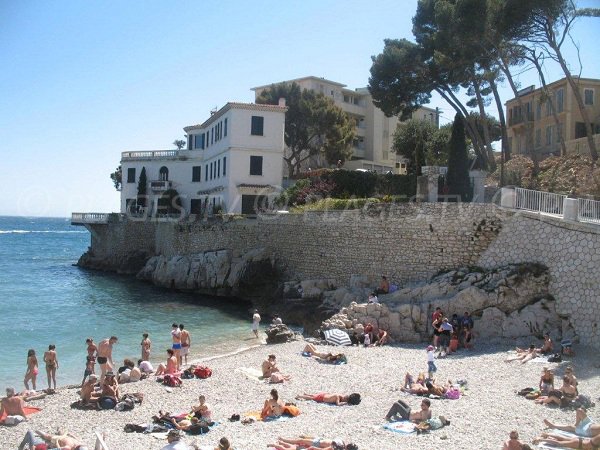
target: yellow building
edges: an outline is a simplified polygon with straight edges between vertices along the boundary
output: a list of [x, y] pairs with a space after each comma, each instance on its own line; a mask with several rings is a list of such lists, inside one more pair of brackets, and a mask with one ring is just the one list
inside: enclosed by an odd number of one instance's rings
[[[548, 95], [540, 88], [536, 89], [533, 85], [518, 92], [519, 96], [506, 102], [506, 115], [508, 130], [509, 145], [513, 155], [519, 154], [532, 156], [534, 151], [541, 158], [561, 154], [560, 138], [564, 138], [567, 154], [574, 153], [589, 154], [585, 125], [572, 89], [567, 80], [563, 78], [548, 85]], [[594, 137], [597, 147], [600, 148], [600, 102], [597, 95], [600, 91], [600, 80], [596, 79], [577, 78], [580, 92], [590, 119], [593, 123]], [[556, 113], [555, 119], [553, 109]]]

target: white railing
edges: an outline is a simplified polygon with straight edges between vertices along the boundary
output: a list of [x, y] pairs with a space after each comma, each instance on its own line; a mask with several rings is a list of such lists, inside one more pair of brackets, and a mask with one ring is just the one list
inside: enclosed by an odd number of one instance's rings
[[598, 201], [587, 199], [583, 199], [579, 198], [578, 201], [578, 221], [583, 222], [588, 222], [600, 224], [600, 201]]
[[176, 157], [180, 154], [178, 150], [160, 150], [158, 151], [142, 151], [122, 152], [122, 160], [143, 159], [164, 159]]
[[78, 224], [90, 223], [91, 224], [101, 224], [108, 223], [109, 213], [72, 213], [71, 223]]
[[515, 208], [538, 212], [551, 215], [562, 216], [563, 214], [563, 205], [566, 195], [531, 190], [520, 188], [515, 188]]

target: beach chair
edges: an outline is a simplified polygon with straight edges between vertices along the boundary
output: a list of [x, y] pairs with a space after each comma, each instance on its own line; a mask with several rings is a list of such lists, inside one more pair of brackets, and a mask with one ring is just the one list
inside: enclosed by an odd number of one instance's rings
[[110, 450], [106, 443], [104, 439], [105, 438], [105, 434], [103, 431], [102, 433], [96, 429], [95, 433], [96, 437], [95, 447], [94, 445], [94, 450]]

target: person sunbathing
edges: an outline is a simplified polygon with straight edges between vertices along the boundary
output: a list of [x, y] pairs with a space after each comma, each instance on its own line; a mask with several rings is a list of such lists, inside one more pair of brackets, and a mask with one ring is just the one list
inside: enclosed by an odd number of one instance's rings
[[550, 404], [554, 403], [562, 407], [569, 406], [572, 400], [574, 400], [577, 395], [577, 388], [570, 383], [570, 378], [566, 376], [563, 376], [563, 384], [559, 390], [554, 389], [549, 392], [547, 396], [541, 396], [534, 401], [539, 404]]
[[158, 367], [155, 374], [156, 376], [168, 374], [172, 375], [176, 374], [177, 370], [178, 362], [177, 358], [173, 349], [167, 349], [168, 358], [166, 364], [166, 365], [161, 363]]
[[101, 393], [95, 391], [95, 387], [98, 379], [97, 375], [91, 374], [86, 381], [80, 391], [80, 396], [83, 403], [88, 404], [92, 404], [97, 403], [101, 396]]
[[547, 367], [544, 367], [540, 380], [539, 385], [539, 389], [542, 395], [548, 395], [549, 392], [554, 389], [554, 372]]
[[520, 360], [521, 364], [523, 364], [532, 359], [538, 356], [537, 350], [533, 344], [527, 349], [523, 349], [517, 348], [517, 356], [509, 358], [504, 361], [509, 362], [517, 360]]
[[[87, 448], [74, 436], [66, 432], [59, 430], [57, 435], [54, 435], [40, 431], [28, 431], [19, 446], [17, 450], [23, 450], [26, 448], [32, 449], [41, 444], [46, 444], [52, 448], [58, 448], [62, 450], [86, 450]], [[37, 436], [38, 436], [42, 439], [40, 440]]]
[[509, 440], [504, 442], [502, 450], [531, 450], [531, 448], [528, 444], [524, 444], [520, 442], [518, 432], [514, 430], [509, 433]]
[[360, 404], [361, 400], [360, 394], [354, 393], [347, 395], [327, 393], [322, 392], [317, 394], [304, 394], [294, 397], [299, 400], [301, 399], [306, 400], [312, 400], [319, 403], [326, 403], [338, 405], [356, 405]]
[[0, 401], [0, 417], [5, 414], [8, 416], [18, 416], [22, 417], [26, 419], [26, 414], [24, 410], [25, 403], [22, 397], [15, 395], [15, 389], [9, 386], [6, 390], [6, 397]]
[[[594, 423], [590, 417], [587, 414], [585, 408], [576, 408], [576, 420], [574, 425], [565, 425], [555, 424], [544, 418], [544, 424], [549, 428], [563, 431], [576, 434], [581, 437], [591, 438], [600, 435], [600, 423]], [[548, 435], [559, 439], [564, 437], [562, 436], [549, 433]]]
[[416, 380], [414, 378], [408, 371], [405, 375], [404, 384], [400, 389], [401, 391], [416, 395], [424, 395], [428, 393], [428, 389], [425, 385], [425, 375], [422, 371]]
[[[438, 385], [431, 381], [427, 381], [425, 385], [427, 390], [427, 394], [439, 397], [443, 397], [445, 393], [446, 393], [448, 389], [448, 385], [442, 386], [443, 385]], [[451, 388], [453, 386], [452, 385], [450, 381], [448, 382]]]
[[585, 450], [595, 450], [600, 448], [600, 434], [590, 438], [576, 437], [563, 437], [545, 433], [541, 433], [543, 434], [532, 442], [535, 444], [544, 443], [559, 446], [559, 448], [563, 448]]
[[317, 348], [312, 344], [308, 342], [304, 348], [303, 353], [307, 353], [311, 356], [317, 357], [320, 358], [326, 358], [329, 353], [326, 353], [318, 352]]
[[320, 449], [331, 450], [358, 450], [358, 446], [352, 443], [345, 443], [344, 441], [337, 439], [333, 440], [329, 440], [316, 437], [304, 436], [300, 436], [300, 438], [285, 438], [279, 437], [277, 443], [273, 444], [268, 444], [268, 447], [276, 450], [299, 450], [303, 449], [310, 450]]
[[417, 423], [431, 419], [432, 414], [430, 407], [431, 403], [429, 399], [426, 398], [421, 401], [420, 410], [415, 412], [411, 410], [407, 403], [402, 400], [399, 400], [392, 405], [385, 417], [386, 420], [394, 420], [398, 416], [402, 419], [411, 421]]
[[535, 349], [541, 354], [549, 354], [553, 352], [553, 342], [548, 333], [544, 333], [544, 342], [542, 346], [542, 347]]
[[212, 412], [210, 406], [206, 402], [205, 395], [199, 395], [199, 404], [192, 406], [192, 411], [197, 418], [210, 422], [211, 420]]
[[285, 404], [279, 397], [278, 392], [275, 388], [270, 391], [270, 397], [264, 403], [263, 408], [261, 412], [261, 418], [263, 419], [267, 417], [278, 417], [282, 415], [284, 411]]

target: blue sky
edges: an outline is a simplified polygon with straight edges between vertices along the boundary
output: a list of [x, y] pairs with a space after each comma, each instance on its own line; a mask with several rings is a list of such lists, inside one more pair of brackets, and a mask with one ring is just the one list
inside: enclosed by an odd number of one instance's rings
[[[170, 149], [174, 140], [184, 137], [183, 127], [206, 120], [210, 110], [229, 101], [253, 102], [251, 87], [309, 75], [320, 76], [343, 83], [352, 89], [367, 86], [372, 56], [381, 52], [384, 38], [412, 38], [411, 23], [417, 0], [378, 0], [375, 7], [364, 1], [213, 1], [61, 1], [0, 1], [0, 149], [2, 157], [3, 194], [0, 198], [0, 215], [69, 216], [73, 211], [98, 212], [119, 211], [119, 197], [108, 176], [118, 166], [121, 152], [129, 150]], [[596, 49], [600, 36], [600, 19], [581, 19], [573, 35], [580, 45], [585, 77], [600, 78], [600, 54]], [[430, 105], [442, 107], [445, 118], [454, 116], [449, 107], [436, 99]], [[539, 84], [533, 73], [521, 76], [522, 85]], [[579, 6], [600, 7], [600, 0], [579, 1]], [[548, 81], [560, 77], [558, 70], [549, 70]], [[505, 101], [511, 97], [508, 89], [503, 91]], [[568, 59], [575, 62], [571, 51]]]

